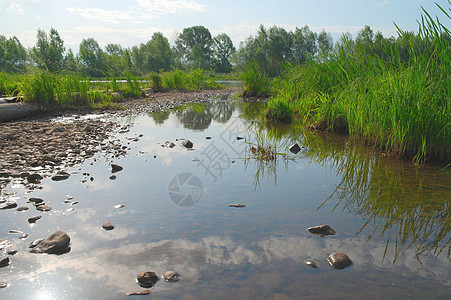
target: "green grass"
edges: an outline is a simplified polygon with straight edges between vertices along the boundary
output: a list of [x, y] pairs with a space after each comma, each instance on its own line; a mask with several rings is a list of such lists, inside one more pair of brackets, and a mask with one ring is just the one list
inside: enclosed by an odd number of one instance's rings
[[0, 72], [0, 96], [6, 95], [8, 96], [17, 93], [17, 89], [19, 80], [19, 75], [13, 74], [9, 74], [4, 72]]
[[[409, 157], [418, 162], [430, 159], [436, 159], [446, 162], [451, 161], [451, 84], [451, 40], [449, 30], [438, 21], [433, 19], [424, 11], [426, 15], [420, 23], [420, 35], [413, 36], [400, 31], [402, 42], [408, 46], [408, 55], [401, 57], [399, 45], [385, 45], [383, 54], [379, 55], [369, 51], [367, 45], [355, 45], [352, 52], [349, 51], [350, 45], [345, 43], [331, 56], [308, 64], [295, 66], [289, 65], [273, 87], [275, 96], [270, 102], [283, 114], [283, 110], [290, 115], [298, 114], [310, 122], [326, 124], [326, 129], [337, 130], [346, 130], [352, 137], [363, 140], [394, 156], [401, 157]], [[285, 108], [280, 102], [286, 101]]]
[[245, 86], [243, 95], [247, 97], [265, 97], [269, 96], [271, 91], [270, 86], [271, 82], [269, 78], [262, 72], [260, 70], [257, 64], [253, 62], [249, 62], [246, 66], [241, 76]]
[[216, 89], [221, 87], [214, 79], [205, 75], [203, 70], [198, 69], [188, 73], [180, 70], [176, 70], [167, 72], [161, 74], [161, 84], [164, 89], [176, 90], [183, 91], [189, 91], [207, 89]]

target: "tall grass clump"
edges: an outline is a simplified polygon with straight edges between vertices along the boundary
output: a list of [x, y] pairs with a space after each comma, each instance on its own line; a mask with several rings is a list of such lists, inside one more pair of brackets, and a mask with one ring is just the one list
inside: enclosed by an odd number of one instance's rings
[[126, 83], [125, 87], [121, 91], [123, 96], [126, 98], [139, 98], [143, 96], [143, 92], [140, 85], [140, 81], [138, 77], [128, 73], [126, 77]]
[[7, 95], [11, 95], [17, 92], [17, 90], [19, 79], [18, 75], [15, 75], [9, 74], [5, 72], [0, 72], [0, 96]]
[[[419, 25], [419, 35], [408, 34], [399, 29], [399, 43], [382, 44], [382, 53], [377, 53], [365, 44], [351, 43], [345, 40], [332, 55], [302, 66], [288, 66], [275, 89], [275, 96], [296, 104], [296, 109], [312, 122], [321, 122], [331, 129], [346, 129], [351, 136], [361, 138], [387, 152], [400, 157], [411, 157], [417, 162], [429, 159], [438, 159], [446, 162], [451, 159], [451, 32], [438, 19], [434, 19], [423, 9], [424, 14]], [[447, 18], [451, 19], [449, 14], [439, 6]]]
[[254, 97], [263, 96], [265, 97], [270, 95], [270, 80], [265, 74], [261, 72], [257, 64], [251, 61], [245, 67], [241, 77], [244, 83], [244, 92], [243, 96], [248, 97]]
[[163, 88], [172, 90], [189, 91], [195, 90], [210, 89], [219, 88], [220, 86], [215, 80], [208, 77], [204, 75], [204, 70], [200, 69], [195, 70], [190, 73], [187, 73], [181, 70], [176, 69], [172, 71], [161, 74], [162, 79], [161, 82]]
[[25, 101], [31, 102], [43, 107], [51, 108], [62, 107], [72, 107], [93, 106], [97, 103], [108, 101], [112, 101], [112, 97], [91, 89], [90, 83], [89, 79], [76, 75], [56, 75], [46, 71], [39, 71], [22, 77], [19, 85], [19, 89]]

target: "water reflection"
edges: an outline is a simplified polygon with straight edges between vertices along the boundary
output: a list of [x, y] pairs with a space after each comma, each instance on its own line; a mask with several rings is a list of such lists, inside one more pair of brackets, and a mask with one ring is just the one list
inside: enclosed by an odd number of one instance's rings
[[[302, 150], [293, 160], [308, 155], [313, 161], [329, 167], [334, 177], [341, 178], [335, 185], [333, 192], [318, 209], [322, 208], [326, 202], [333, 202], [333, 210], [337, 209], [346, 210], [366, 221], [356, 234], [360, 234], [371, 224], [372, 230], [368, 235], [368, 241], [374, 236], [382, 237], [386, 240], [384, 250], [381, 256], [383, 260], [390, 255], [393, 263], [397, 261], [400, 255], [405, 255], [407, 250], [412, 249], [417, 260], [421, 262], [420, 255], [431, 253], [437, 257], [442, 255], [451, 260], [451, 224], [450, 219], [451, 187], [443, 183], [451, 181], [450, 174], [430, 166], [416, 167], [407, 162], [389, 160], [379, 155], [348, 141], [345, 137], [333, 136], [327, 134], [306, 132], [299, 123], [278, 128], [266, 125], [259, 125], [255, 139], [286, 151], [289, 143], [296, 142], [303, 146]], [[259, 184], [262, 177], [272, 177], [277, 184], [277, 167], [289, 168], [286, 162], [282, 167], [275, 161], [268, 163], [256, 160], [255, 184]]]
[[[197, 103], [189, 104], [185, 106], [177, 108], [174, 112], [177, 118], [183, 126], [184, 128], [202, 132], [208, 128], [213, 120], [223, 124], [228, 122], [232, 116], [235, 106], [234, 102], [226, 101], [214, 101], [207, 103]], [[170, 115], [171, 111], [169, 110], [161, 110], [163, 111], [152, 112], [148, 112], [148, 114], [154, 121], [158, 125], [163, 125]]]

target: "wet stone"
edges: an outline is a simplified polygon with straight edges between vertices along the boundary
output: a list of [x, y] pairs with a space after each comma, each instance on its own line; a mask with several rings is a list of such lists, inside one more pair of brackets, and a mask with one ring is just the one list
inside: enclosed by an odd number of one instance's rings
[[38, 183], [44, 178], [41, 175], [37, 174], [31, 174], [27, 177], [27, 181], [30, 183]]
[[193, 143], [189, 140], [184, 140], [182, 143], [182, 145], [184, 148], [191, 149], [193, 148]]
[[8, 284], [7, 282], [0, 282], [0, 288], [5, 288], [9, 285]]
[[308, 260], [304, 263], [307, 265], [314, 268], [318, 268], [318, 266], [315, 262], [311, 260]]
[[59, 171], [57, 174], [52, 177], [52, 180], [55, 181], [60, 181], [68, 179], [70, 176], [71, 175], [63, 171]]
[[112, 171], [110, 172], [115, 173], [123, 170], [123, 167], [116, 164], [112, 164], [111, 167], [112, 167]]
[[341, 252], [335, 252], [330, 255], [329, 256], [327, 259], [331, 266], [335, 268], [336, 269], [343, 269], [351, 265], [353, 263], [352, 262], [348, 256], [345, 253]]
[[322, 237], [329, 235], [335, 235], [336, 233], [337, 232], [328, 225], [319, 225], [321, 226], [316, 226], [308, 228], [307, 229], [309, 232]]
[[51, 209], [53, 208], [47, 205], [43, 204], [43, 205], [36, 206], [36, 208], [37, 210], [45, 212], [53, 210]]
[[20, 206], [22, 207], [18, 207], [17, 210], [18, 211], [25, 211], [29, 209], [29, 208], [25, 206]]
[[28, 223], [33, 224], [31, 223], [36, 223], [38, 220], [42, 218], [42, 216], [38, 215], [40, 216], [36, 216], [28, 218]]
[[33, 242], [30, 246], [33, 249], [29, 252], [36, 253], [61, 254], [69, 252], [70, 250], [69, 246], [70, 242], [70, 237], [65, 232], [61, 231], [57, 231], [50, 236], [36, 243]]
[[29, 201], [30, 202], [34, 204], [32, 205], [35, 205], [36, 207], [36, 205], [44, 203], [44, 200], [40, 198], [33, 197], [28, 199]]
[[289, 147], [290, 152], [294, 153], [292, 154], [297, 154], [301, 149], [299, 145], [296, 143]]
[[112, 175], [108, 178], [111, 180], [115, 180], [117, 177], [114, 175]]
[[17, 203], [14, 201], [9, 200], [1, 204], [0, 205], [0, 210], [12, 209], [13, 208], [17, 207]]
[[137, 283], [141, 286], [145, 288], [149, 288], [153, 286], [158, 280], [158, 276], [154, 273], [156, 272], [146, 271], [142, 271], [137, 277]]
[[9, 265], [10, 261], [8, 256], [0, 256], [0, 267], [5, 267]]
[[108, 230], [113, 230], [114, 228], [114, 227], [111, 222], [105, 222], [102, 226], [103, 229]]

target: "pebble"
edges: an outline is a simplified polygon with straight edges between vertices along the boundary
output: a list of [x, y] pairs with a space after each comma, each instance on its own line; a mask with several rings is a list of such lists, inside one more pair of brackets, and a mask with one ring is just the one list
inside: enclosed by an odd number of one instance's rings
[[121, 204], [117, 204], [119, 205], [114, 205], [114, 208], [119, 209], [125, 207], [125, 205]]
[[28, 218], [28, 223], [35, 223], [40, 219], [43, 217], [39, 215], [40, 216], [36, 216]]
[[180, 275], [175, 271], [166, 271], [163, 275], [162, 277], [165, 281], [170, 282], [175, 282], [179, 281], [179, 279]]
[[308, 260], [304, 263], [307, 265], [314, 268], [318, 268], [318, 266], [315, 262], [311, 260]]

